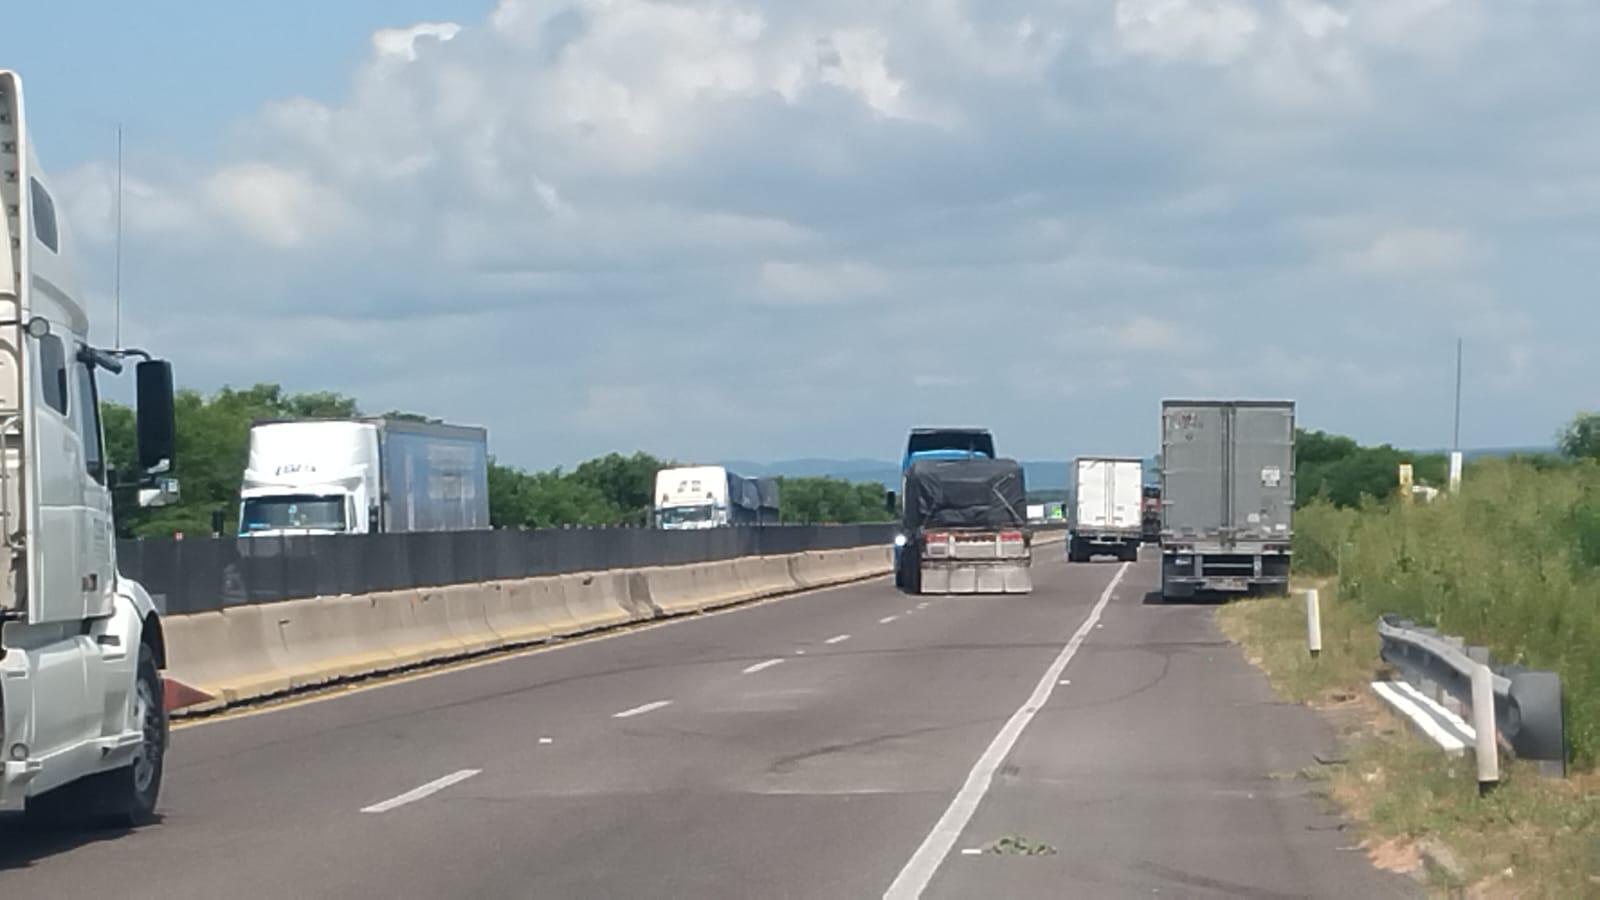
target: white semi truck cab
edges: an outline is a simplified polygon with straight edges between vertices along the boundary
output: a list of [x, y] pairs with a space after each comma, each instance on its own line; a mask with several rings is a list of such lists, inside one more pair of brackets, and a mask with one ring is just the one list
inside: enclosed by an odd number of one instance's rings
[[240, 536], [259, 537], [287, 534], [350, 534], [489, 529], [487, 432], [482, 428], [381, 417], [368, 418], [256, 422], [250, 430], [248, 463], [241, 486]]
[[175, 454], [171, 365], [135, 350], [101, 350], [90, 344], [90, 323], [72, 270], [76, 247], [28, 139], [21, 79], [0, 69], [0, 558], [0, 811], [30, 810], [73, 820], [136, 824], [152, 817], [160, 789], [168, 732], [160, 669], [165, 665], [164, 639], [156, 608], [145, 589], [117, 573], [111, 491], [124, 487], [105, 459], [96, 376], [119, 374], [128, 358], [144, 358], [137, 366], [139, 465], [137, 488], [141, 504], [162, 505], [176, 496], [176, 483], [167, 478]]
[[719, 465], [661, 469], [656, 476], [654, 514], [656, 527], [669, 530], [690, 530], [715, 528], [733, 525], [770, 525], [779, 523], [779, 492], [776, 480], [767, 478], [744, 478]]

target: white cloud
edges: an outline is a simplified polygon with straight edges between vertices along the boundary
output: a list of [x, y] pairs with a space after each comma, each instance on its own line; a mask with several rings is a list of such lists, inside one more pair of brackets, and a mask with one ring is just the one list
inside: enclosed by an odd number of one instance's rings
[[1483, 252], [1466, 232], [1458, 229], [1409, 225], [1378, 226], [1367, 228], [1352, 222], [1334, 224], [1332, 231], [1342, 233], [1337, 239], [1345, 246], [1337, 252], [1340, 263], [1354, 272], [1378, 276], [1452, 275], [1482, 260]]
[[1117, 34], [1121, 47], [1129, 53], [1151, 57], [1164, 62], [1194, 61], [1215, 64], [1228, 63], [1242, 56], [1261, 27], [1259, 17], [1248, 3], [1231, 0], [1117, 0], [1114, 10]]
[[460, 32], [460, 25], [450, 22], [418, 23], [408, 28], [384, 29], [376, 31], [370, 40], [378, 56], [391, 56], [414, 62], [418, 57], [418, 41], [424, 37], [443, 42], [453, 39]]
[[820, 264], [768, 261], [760, 267], [760, 286], [765, 295], [777, 302], [809, 304], [823, 304], [847, 302], [880, 293], [888, 287], [889, 280], [883, 272], [873, 267], [850, 263]]
[[[1371, 385], [1424, 376], [1394, 360], [1458, 327], [1514, 378], [1557, 386], [1482, 419], [1502, 444], [1547, 434], [1600, 374], [1600, 361], [1551, 352], [1594, 319], [1587, 272], [1599, 234], [1600, 120], [1585, 93], [1600, 27], [1572, 1], [1542, 11], [1478, 0], [1130, 0], [1096, 2], [819, 0], [503, 0], [486, 19], [377, 31], [346, 92], [276, 100], [246, 118], [219, 157], [130, 170], [127, 186], [128, 291], [151, 339], [168, 339], [185, 379], [201, 386], [269, 380], [360, 393], [373, 408], [406, 407], [488, 424], [505, 459], [545, 465], [628, 444], [691, 456], [882, 455], [917, 421], [989, 421], [1017, 452], [1061, 452], [1037, 405], [1061, 406], [1048, 420], [1095, 413], [1130, 453], [1148, 449], [1150, 406], [1164, 394], [1293, 385], [1310, 424], [1335, 420], [1378, 440], [1421, 440], [1414, 416], [1372, 400]], [[83, 241], [106, 255], [111, 235], [111, 168], [103, 163], [60, 174], [56, 185]]]

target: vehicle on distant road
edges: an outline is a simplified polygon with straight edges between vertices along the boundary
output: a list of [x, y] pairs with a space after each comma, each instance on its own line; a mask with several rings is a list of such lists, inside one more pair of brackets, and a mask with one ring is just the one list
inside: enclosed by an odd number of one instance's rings
[[1161, 493], [1159, 485], [1147, 485], [1143, 486], [1142, 515], [1142, 538], [1145, 543], [1155, 543], [1159, 542], [1161, 530]]
[[686, 530], [748, 525], [771, 525], [779, 523], [781, 513], [778, 481], [771, 478], [745, 478], [720, 466], [665, 468], [657, 472], [655, 486], [654, 522], [659, 529]]
[[1293, 532], [1295, 409], [1293, 401], [1201, 401], [1167, 400], [1162, 407], [1161, 497], [1162, 594], [1168, 598], [1186, 598], [1200, 591], [1283, 594], [1288, 590]]
[[1135, 560], [1142, 540], [1143, 486], [1143, 462], [1136, 458], [1110, 457], [1080, 457], [1072, 463], [1070, 488], [1072, 495], [1067, 551], [1070, 562], [1086, 562], [1096, 555], [1112, 555], [1123, 561]]
[[248, 463], [241, 490], [239, 536], [252, 537], [288, 534], [350, 534], [472, 530], [490, 528], [487, 435], [483, 428], [382, 417], [370, 418], [255, 422], [250, 431]]
[[943, 594], [998, 593], [1026, 593], [1031, 591], [1031, 535], [1026, 518], [1026, 494], [1023, 468], [1014, 460], [978, 458], [918, 461], [906, 472], [900, 544], [901, 587], [913, 593]]
[[[143, 586], [118, 574], [112, 490], [130, 487], [144, 506], [164, 506], [177, 499], [177, 484], [171, 477], [175, 446], [172, 366], [136, 349], [99, 350], [89, 343], [90, 316], [73, 271], [80, 252], [36, 159], [26, 124], [21, 78], [0, 70], [0, 284], [0, 540], [5, 558], [0, 601], [0, 810], [26, 809], [52, 819], [137, 825], [153, 818], [163, 778], [169, 731], [160, 669], [166, 666], [165, 640], [157, 608]], [[136, 366], [137, 470], [113, 474], [105, 451], [96, 374], [119, 374], [129, 356], [143, 359]]]

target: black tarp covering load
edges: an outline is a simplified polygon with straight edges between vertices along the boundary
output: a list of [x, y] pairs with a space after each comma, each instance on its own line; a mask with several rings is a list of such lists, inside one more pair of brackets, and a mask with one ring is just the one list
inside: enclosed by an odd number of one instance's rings
[[760, 505], [763, 509], [776, 510], [780, 508], [779, 499], [779, 482], [774, 478], [757, 478], [756, 482], [760, 501]]
[[728, 500], [730, 508], [736, 507], [754, 512], [760, 508], [760, 497], [756, 480], [742, 477], [729, 471], [728, 476]]
[[1022, 528], [1026, 520], [1026, 490], [1022, 466], [1014, 460], [974, 458], [954, 460], [923, 460], [915, 462], [906, 473], [904, 506], [906, 527], [911, 530], [935, 527], [960, 528]]

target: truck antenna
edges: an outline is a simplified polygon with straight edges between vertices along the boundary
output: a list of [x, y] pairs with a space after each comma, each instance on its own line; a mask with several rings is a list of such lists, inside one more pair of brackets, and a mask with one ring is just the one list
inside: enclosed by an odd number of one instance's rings
[[115, 218], [114, 285], [114, 348], [120, 350], [122, 346], [121, 335], [121, 301], [122, 247], [123, 160], [123, 125], [119, 122], [117, 126], [117, 156]]

